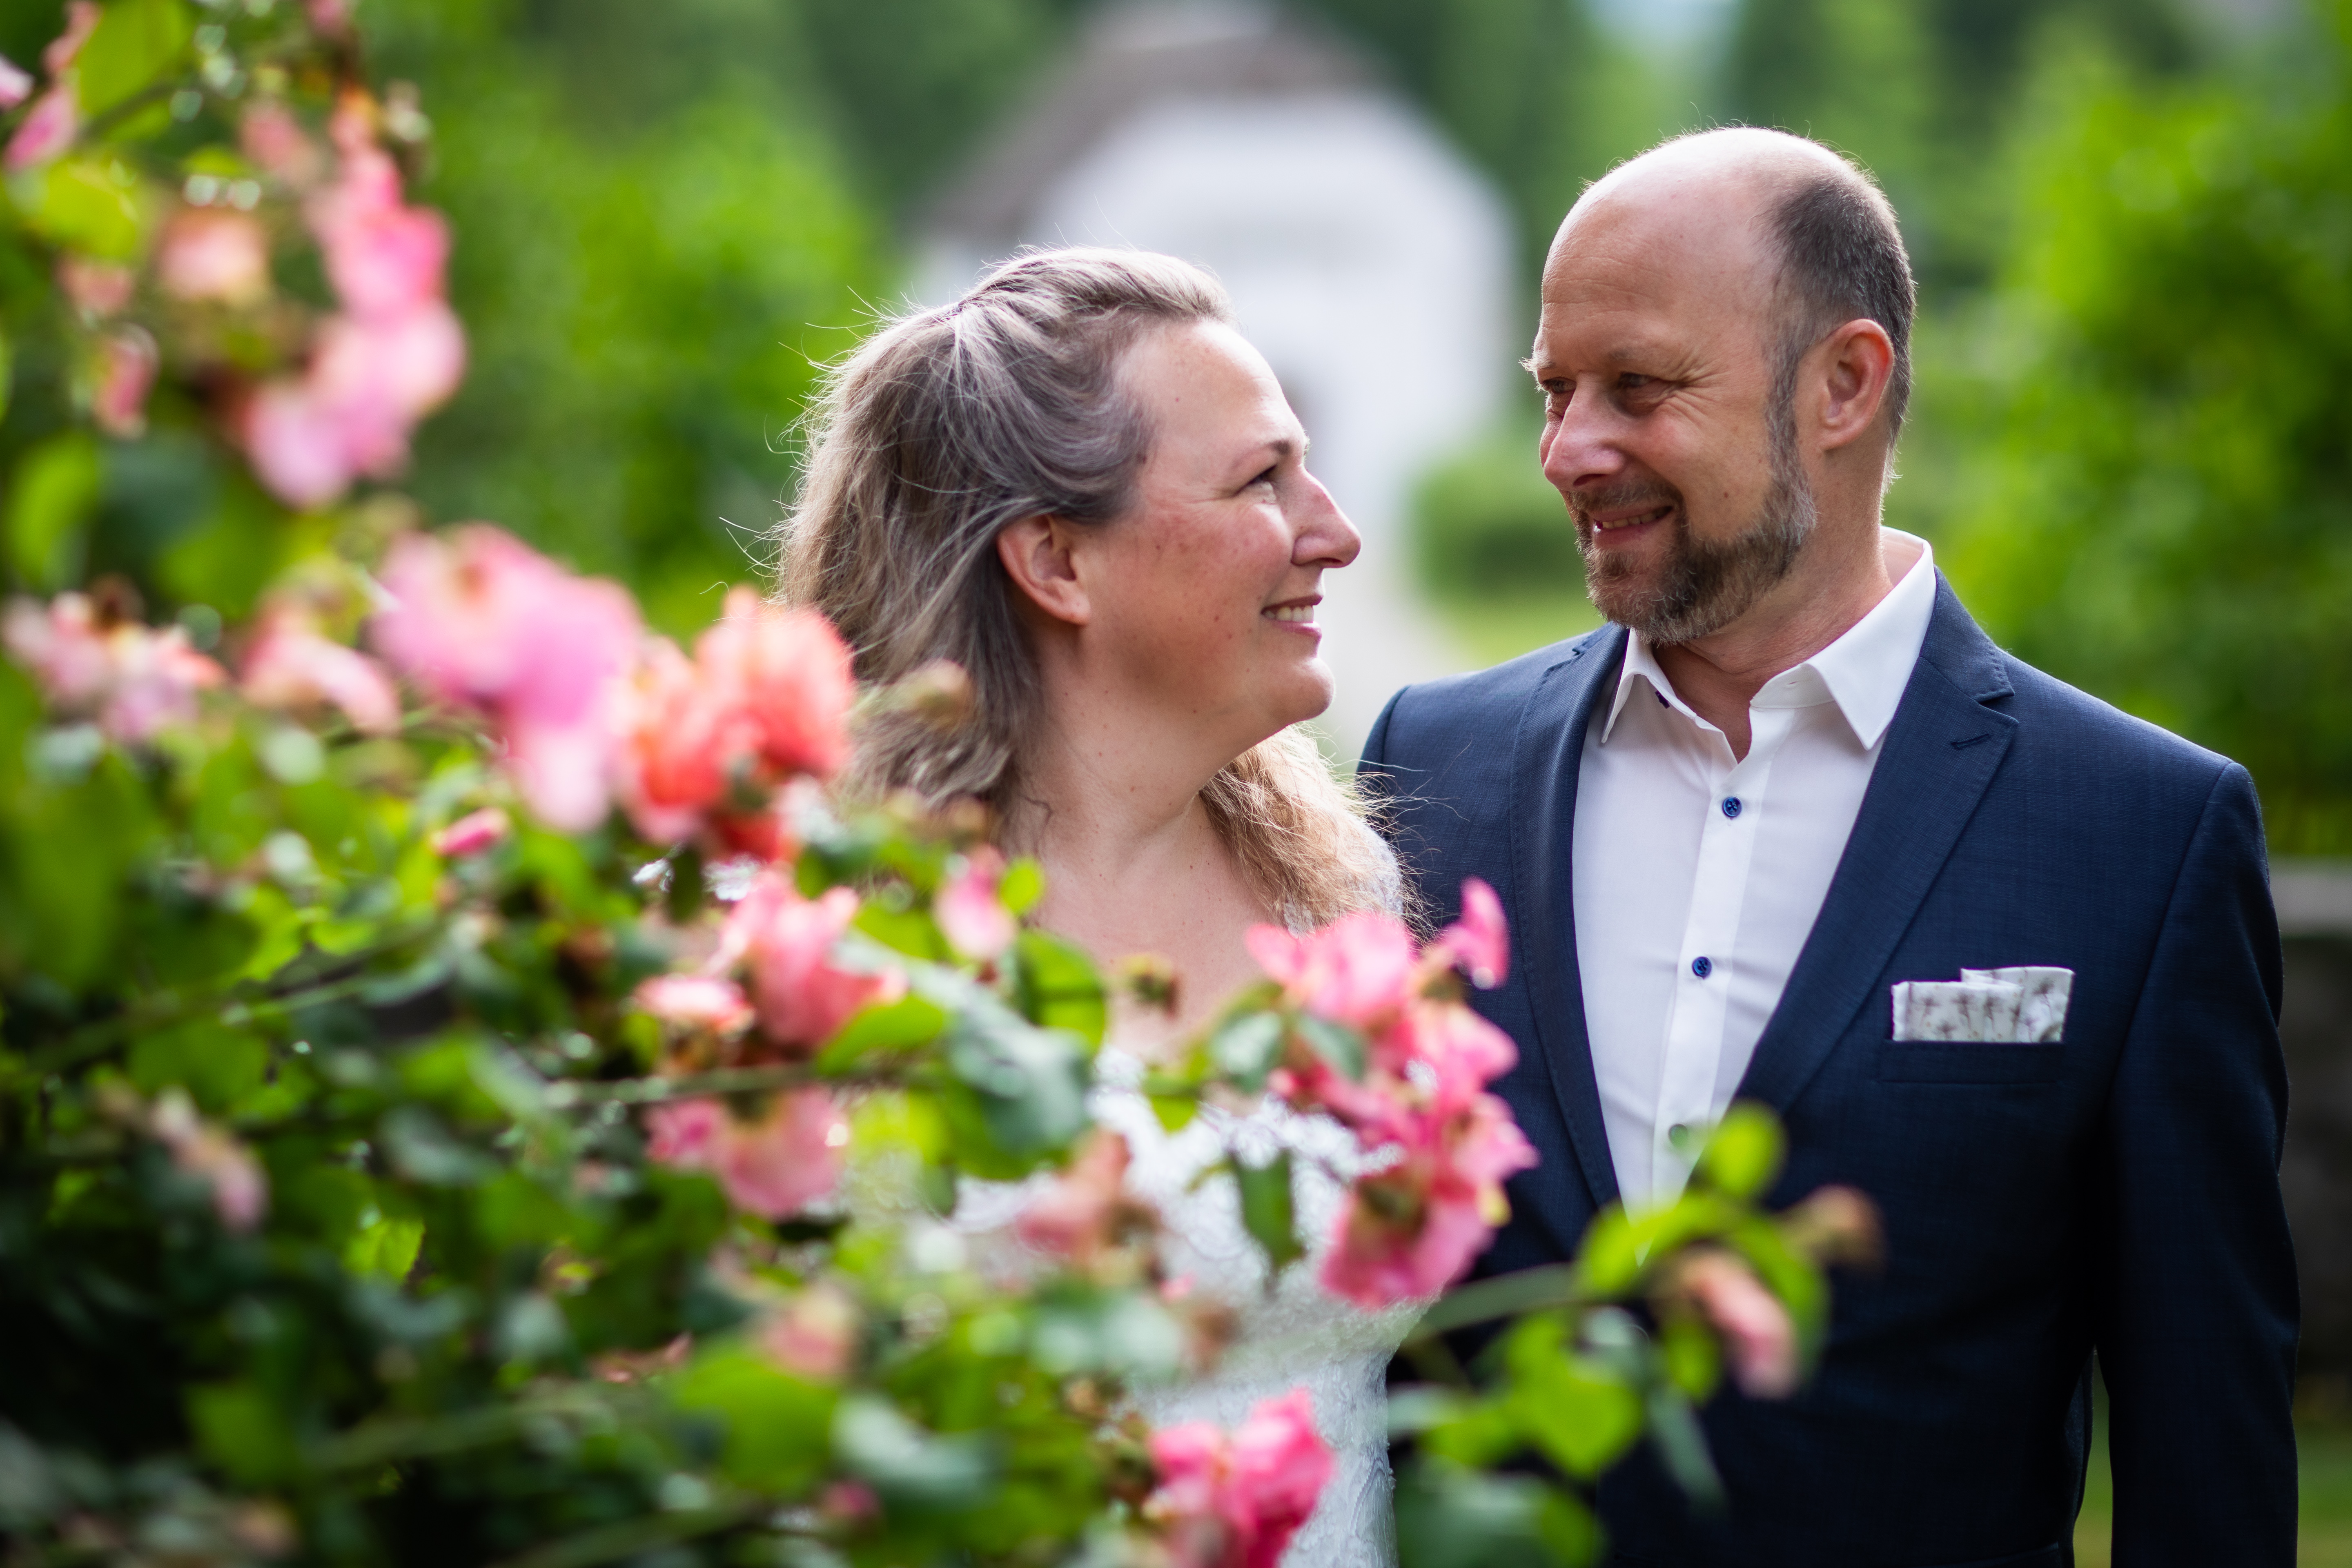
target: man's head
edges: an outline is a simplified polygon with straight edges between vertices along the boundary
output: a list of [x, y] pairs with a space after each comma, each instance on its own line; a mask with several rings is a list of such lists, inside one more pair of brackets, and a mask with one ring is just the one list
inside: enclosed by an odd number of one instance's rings
[[1677, 139], [1622, 165], [1591, 185], [1563, 223], [1546, 263], [1538, 331], [1529, 366], [1548, 395], [1542, 464], [1573, 514], [1595, 604], [1657, 643], [1686, 643], [1723, 630], [1770, 595], [1803, 586], [1799, 568], [1822, 536], [1851, 544], [1877, 522], [1877, 503], [1908, 393], [1913, 283], [1892, 208], [1864, 174], [1823, 146], [1785, 133], [1736, 128]]

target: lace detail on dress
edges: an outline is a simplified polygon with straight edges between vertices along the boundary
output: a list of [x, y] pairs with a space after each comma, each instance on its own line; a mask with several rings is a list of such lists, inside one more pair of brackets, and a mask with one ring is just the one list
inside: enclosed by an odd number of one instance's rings
[[[1386, 1364], [1426, 1303], [1413, 1302], [1370, 1313], [1327, 1292], [1317, 1280], [1344, 1194], [1340, 1180], [1360, 1170], [1364, 1161], [1352, 1134], [1325, 1115], [1299, 1115], [1271, 1097], [1244, 1116], [1206, 1106], [1182, 1131], [1169, 1134], [1138, 1089], [1141, 1061], [1118, 1046], [1107, 1046], [1098, 1058], [1092, 1109], [1098, 1122], [1126, 1136], [1132, 1154], [1127, 1185], [1156, 1205], [1165, 1224], [1161, 1254], [1171, 1273], [1234, 1307], [1239, 1321], [1236, 1339], [1213, 1374], [1139, 1393], [1137, 1405], [1154, 1426], [1203, 1419], [1229, 1428], [1241, 1423], [1257, 1404], [1304, 1384], [1310, 1392], [1318, 1430], [1334, 1456], [1334, 1470], [1316, 1510], [1281, 1559], [1282, 1568], [1384, 1568], [1394, 1562], [1391, 1478], [1386, 1444]], [[1202, 1171], [1223, 1158], [1228, 1146], [1259, 1165], [1286, 1148], [1294, 1153], [1294, 1202], [1306, 1256], [1285, 1269], [1269, 1296], [1264, 1257], [1242, 1223], [1235, 1184], [1222, 1173], [1188, 1191]], [[966, 1183], [956, 1212], [958, 1228], [993, 1232], [1010, 1225], [1034, 1185]]]

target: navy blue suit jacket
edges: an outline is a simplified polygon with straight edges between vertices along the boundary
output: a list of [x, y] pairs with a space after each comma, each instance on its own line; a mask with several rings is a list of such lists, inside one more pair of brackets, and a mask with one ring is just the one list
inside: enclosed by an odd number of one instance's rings
[[[1824, 903], [1739, 1090], [1784, 1119], [1791, 1149], [1776, 1206], [1832, 1182], [1863, 1189], [1881, 1208], [1888, 1250], [1880, 1272], [1840, 1276], [1826, 1354], [1815, 1381], [1786, 1403], [1719, 1395], [1704, 1417], [1730, 1498], [1724, 1515], [1696, 1515], [1644, 1453], [1605, 1479], [1599, 1499], [1619, 1563], [1685, 1565], [2057, 1565], [2069, 1563], [2089, 1427], [2088, 1360], [2095, 1349], [2109, 1392], [2117, 1568], [2291, 1568], [2297, 1483], [2290, 1407], [2298, 1295], [2277, 1176], [2287, 1086], [2276, 1029], [2281, 960], [2255, 792], [2242, 768], [2105, 705], [2001, 653], [1941, 582], [1930, 627]], [[1369, 737], [1365, 776], [1393, 801], [1391, 837], [1435, 916], [1452, 919], [1463, 878], [1480, 876], [1499, 890], [1516, 939], [1513, 973], [1477, 1005], [1518, 1043], [1520, 1064], [1498, 1085], [1542, 1161], [1510, 1184], [1512, 1217], [1479, 1267], [1492, 1274], [1563, 1259], [1616, 1187], [1588, 1044], [1573, 919], [1571, 831], [1587, 722], [1612, 697], [1628, 635], [1613, 625], [1487, 671], [1410, 688], [1395, 696]], [[2075, 974], [2063, 1042], [2044, 1045], [1903, 1044], [1891, 1040], [1891, 984], [2016, 964], [2064, 965]]]

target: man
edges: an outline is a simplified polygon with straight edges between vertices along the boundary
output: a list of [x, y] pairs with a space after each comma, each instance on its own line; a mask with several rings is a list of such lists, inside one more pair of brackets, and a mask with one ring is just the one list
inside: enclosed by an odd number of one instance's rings
[[2286, 1091], [2275, 1026], [2281, 963], [2255, 794], [2243, 769], [2091, 700], [2000, 652], [1972, 623], [1919, 540], [1881, 528], [1880, 503], [1908, 388], [1913, 286], [1892, 210], [1866, 176], [1815, 142], [1736, 129], [1670, 142], [1593, 184], [1565, 220], [1548, 258], [1532, 370], [1547, 399], [1540, 459], [1572, 514], [1603, 629], [1490, 670], [1402, 691], [1370, 733], [1365, 766], [1391, 795], [1398, 849], [1440, 919], [1470, 875], [1501, 890], [1520, 954], [1509, 984], [1481, 1000], [1522, 1053], [1503, 1089], [1543, 1162], [1512, 1185], [1513, 1218], [1481, 1267], [1492, 1274], [1562, 1258], [1602, 1204], [1664, 1201], [1681, 1189], [1700, 1132], [1737, 1097], [1765, 1102], [1786, 1121], [1791, 1152], [1775, 1202], [1842, 1182], [1875, 1198], [1887, 1237], [1882, 1270], [1842, 1279], [1819, 1377], [1785, 1404], [1721, 1396], [1705, 1417], [1730, 1500], [1720, 1515], [1692, 1510], [1646, 1457], [1627, 1463], [1600, 1491], [1617, 1562], [1636, 1564], [2067, 1564], [2088, 1439], [2092, 1352], [2109, 1389], [2117, 1564], [2286, 1568], [2294, 1559], [2295, 1466], [2289, 1411], [2297, 1294], [2276, 1173]]

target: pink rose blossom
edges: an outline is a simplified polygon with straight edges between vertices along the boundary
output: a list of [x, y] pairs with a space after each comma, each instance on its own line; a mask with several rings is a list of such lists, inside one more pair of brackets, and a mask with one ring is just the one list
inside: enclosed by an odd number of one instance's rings
[[498, 529], [477, 523], [441, 537], [411, 534], [395, 542], [386, 559], [381, 581], [394, 603], [370, 628], [374, 645], [396, 668], [436, 698], [485, 713], [507, 743], [509, 769], [533, 811], [560, 830], [583, 831], [602, 820], [608, 803], [608, 710], [612, 688], [627, 668], [641, 635], [634, 602], [616, 584], [574, 576]]
[[184, 723], [195, 718], [198, 692], [220, 685], [226, 677], [217, 664], [191, 648], [181, 627], [159, 631], [126, 620], [102, 625], [97, 607], [86, 595], [68, 592], [45, 606], [30, 599], [12, 599], [0, 624], [0, 639], [18, 662], [32, 671], [52, 706], [69, 717], [93, 717], [111, 739], [132, 742], [144, 741], [167, 725]]
[[151, 1132], [170, 1150], [175, 1167], [203, 1183], [210, 1191], [215, 1209], [225, 1226], [236, 1232], [250, 1232], [260, 1221], [268, 1206], [268, 1178], [251, 1152], [224, 1130], [203, 1121], [184, 1090], [175, 1088], [164, 1089], [148, 1117]]
[[512, 826], [506, 812], [496, 805], [478, 809], [447, 825], [434, 836], [431, 844], [436, 853], [446, 858], [459, 858], [481, 853], [508, 836]]
[[1464, 881], [1461, 920], [1440, 933], [1435, 945], [1451, 955], [1468, 974], [1475, 986], [1490, 990], [1507, 979], [1508, 967], [1508, 941], [1507, 925], [1498, 896], [1486, 881], [1473, 877]]
[[772, 871], [762, 874], [728, 915], [714, 968], [723, 970], [741, 962], [748, 966], [753, 1000], [764, 1036], [772, 1043], [796, 1052], [812, 1048], [833, 1037], [852, 1016], [872, 1004], [893, 1001], [905, 993], [905, 976], [895, 969], [869, 972], [835, 963], [833, 951], [858, 911], [859, 899], [852, 889], [834, 888], [814, 901], [802, 897], [785, 878]]
[[388, 156], [373, 147], [364, 147], [346, 155], [341, 179], [311, 198], [306, 216], [320, 242], [330, 282], [347, 312], [361, 318], [390, 317], [439, 300], [449, 246], [446, 223], [436, 212], [404, 205], [397, 170]]
[[30, 95], [35, 83], [34, 77], [4, 57], [0, 55], [0, 110], [14, 109], [25, 101]]
[[1394, 918], [1370, 910], [1346, 916], [1327, 928], [1302, 937], [1271, 925], [1254, 926], [1244, 937], [1251, 954], [1271, 977], [1283, 984], [1287, 1001], [1321, 1017], [1370, 1032], [1376, 1029], [1407, 1002], [1418, 984], [1417, 957], [1410, 931]]
[[941, 887], [933, 902], [933, 916], [949, 942], [964, 957], [983, 962], [995, 960], [1012, 946], [1018, 933], [1017, 921], [1001, 900], [998, 889], [1006, 866], [1003, 856], [992, 847], [982, 846], [972, 850]]
[[43, 65], [52, 77], [63, 72], [73, 64], [81, 49], [95, 30], [102, 12], [95, 0], [68, 0], [66, 9], [67, 27], [44, 48]]
[[53, 160], [71, 144], [79, 128], [75, 90], [70, 82], [54, 86], [37, 100], [20, 123], [0, 160], [11, 174]]
[[1026, 1245], [1084, 1265], [1118, 1239], [1114, 1231], [1130, 1203], [1122, 1185], [1130, 1162], [1130, 1148], [1122, 1134], [1099, 1127], [1089, 1131], [1066, 1169], [1025, 1206], [1016, 1221], [1016, 1234]]
[[92, 418], [104, 432], [121, 437], [135, 437], [145, 431], [145, 405], [159, 368], [160, 355], [154, 338], [142, 327], [127, 324], [109, 331], [100, 342], [98, 351], [98, 376], [91, 401]]
[[769, 1317], [758, 1331], [757, 1342], [766, 1354], [784, 1369], [804, 1378], [825, 1382], [837, 1381], [847, 1372], [859, 1344], [861, 1324], [856, 1304], [839, 1286], [820, 1282], [800, 1291]]
[[638, 985], [634, 997], [638, 1007], [665, 1023], [726, 1035], [739, 1032], [751, 1025], [754, 1015], [748, 998], [734, 982], [715, 976], [674, 973], [654, 976]]
[[159, 285], [168, 294], [187, 300], [215, 300], [232, 305], [249, 305], [266, 296], [269, 289], [268, 235], [257, 220], [242, 213], [194, 207], [176, 214], [165, 227], [159, 244], [156, 265]]
[[1747, 1267], [1727, 1253], [1708, 1251], [1692, 1256], [1679, 1267], [1676, 1282], [1721, 1335], [1736, 1382], [1749, 1397], [1784, 1398], [1795, 1390], [1799, 1371], [1795, 1330], [1784, 1308]]
[[627, 689], [619, 762], [623, 799], [640, 834], [660, 843], [688, 838], [707, 828], [726, 847], [775, 856], [786, 838], [765, 802], [776, 786], [799, 774], [829, 775], [847, 755], [846, 714], [854, 696], [847, 651], [822, 616], [764, 604], [749, 589], [730, 591], [724, 617], [698, 639], [692, 662], [667, 641], [652, 645]]
[[323, 174], [324, 158], [320, 149], [302, 129], [298, 120], [280, 101], [262, 100], [246, 110], [240, 124], [240, 142], [247, 157], [266, 173], [299, 189], [307, 189]]
[[264, 610], [258, 630], [243, 661], [240, 689], [247, 700], [262, 707], [301, 710], [333, 705], [362, 732], [383, 735], [397, 730], [401, 721], [398, 694], [383, 667], [364, 654], [320, 635], [308, 615], [295, 606], [280, 605]]
[[776, 1094], [759, 1122], [739, 1123], [717, 1100], [698, 1098], [657, 1107], [647, 1113], [649, 1158], [675, 1168], [707, 1171], [715, 1176], [735, 1207], [770, 1219], [785, 1217], [830, 1190], [837, 1180], [847, 1130], [829, 1092], [814, 1088]]
[[1357, 1181], [1338, 1220], [1320, 1278], [1327, 1290], [1370, 1309], [1435, 1295], [1460, 1277], [1509, 1212], [1500, 1186], [1503, 1177], [1536, 1164], [1536, 1156], [1501, 1100], [1482, 1093], [1457, 1109], [1419, 1115], [1397, 1128], [1402, 1156], [1396, 1163]]
[[1230, 1437], [1209, 1423], [1187, 1423], [1153, 1433], [1150, 1447], [1160, 1484], [1143, 1506], [1146, 1517], [1160, 1521], [1179, 1568], [1275, 1568], [1296, 1532], [1312, 1513], [1334, 1467], [1330, 1452], [1316, 1430], [1310, 1394], [1303, 1388], [1259, 1405]]
[[770, 1219], [786, 1217], [832, 1189], [839, 1176], [841, 1148], [846, 1144], [847, 1128], [828, 1091], [812, 1088], [775, 1095], [763, 1120], [747, 1126], [729, 1121], [712, 1167], [734, 1205]]
[[77, 310], [94, 321], [117, 314], [128, 306], [135, 292], [136, 274], [128, 267], [68, 254], [59, 259], [57, 269], [58, 281]]

